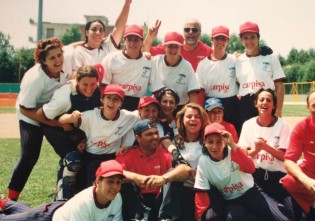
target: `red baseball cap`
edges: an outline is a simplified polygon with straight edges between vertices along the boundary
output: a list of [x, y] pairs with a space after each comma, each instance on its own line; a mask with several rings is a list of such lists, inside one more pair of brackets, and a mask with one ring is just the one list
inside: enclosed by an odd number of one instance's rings
[[123, 101], [124, 99], [125, 93], [123, 89], [118, 85], [117, 85], [109, 84], [111, 85], [107, 85], [104, 89], [102, 94], [103, 96], [106, 95], [114, 94], [119, 96]]
[[150, 96], [146, 96], [141, 98], [140, 99], [138, 105], [138, 110], [140, 110], [140, 108], [144, 107], [152, 103], [155, 103], [159, 108], [159, 104], [157, 100], [156, 99], [156, 98]]
[[174, 44], [182, 46], [184, 41], [184, 39], [182, 35], [177, 32], [168, 32], [165, 36], [164, 41], [164, 45]]
[[98, 79], [99, 83], [101, 83], [105, 73], [104, 67], [100, 64], [94, 64], [93, 66], [97, 71], [99, 77]]
[[239, 29], [240, 31], [239, 35], [240, 34], [242, 34], [246, 32], [257, 33], [259, 33], [259, 28], [257, 24], [252, 22], [245, 22], [245, 23], [241, 25]]
[[110, 177], [116, 175], [121, 175], [124, 177], [125, 177], [123, 173], [123, 169], [122, 165], [115, 160], [110, 160], [102, 162], [96, 172], [96, 178], [101, 177]]
[[221, 130], [226, 130], [224, 126], [220, 124], [215, 122], [216, 123], [211, 123], [210, 125], [206, 126], [204, 133], [204, 137], [205, 137], [210, 134], [215, 133], [220, 133]]
[[126, 37], [132, 35], [140, 37], [142, 40], [143, 38], [143, 28], [141, 26], [135, 25], [130, 25], [126, 27], [124, 32], [124, 36], [122, 37]]
[[217, 26], [212, 29], [212, 33], [211, 37], [213, 38], [219, 36], [224, 36], [228, 38], [229, 38], [229, 29], [227, 27], [223, 26]]

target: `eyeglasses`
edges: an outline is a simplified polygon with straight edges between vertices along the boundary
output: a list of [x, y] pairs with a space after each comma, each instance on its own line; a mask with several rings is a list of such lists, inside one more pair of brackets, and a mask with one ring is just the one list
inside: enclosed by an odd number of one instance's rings
[[197, 33], [199, 30], [198, 28], [184, 28], [184, 32], [189, 33], [191, 30], [193, 33]]

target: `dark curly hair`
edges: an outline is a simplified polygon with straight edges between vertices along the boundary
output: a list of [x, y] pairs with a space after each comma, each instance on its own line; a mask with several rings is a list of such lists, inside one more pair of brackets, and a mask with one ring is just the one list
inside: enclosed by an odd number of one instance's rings
[[276, 92], [269, 88], [266, 89], [262, 88], [258, 90], [255, 94], [254, 105], [256, 105], [258, 100], [259, 94], [263, 92], [267, 92], [271, 94], [272, 96], [274, 107], [273, 112], [272, 110], [272, 115], [274, 115], [276, 110], [277, 104], [277, 98], [275, 93]]
[[34, 58], [36, 63], [41, 63], [43, 66], [48, 52], [49, 51], [56, 48], [60, 48], [62, 52], [63, 44], [58, 38], [54, 37], [51, 38], [43, 39], [39, 41], [36, 48], [34, 52]]

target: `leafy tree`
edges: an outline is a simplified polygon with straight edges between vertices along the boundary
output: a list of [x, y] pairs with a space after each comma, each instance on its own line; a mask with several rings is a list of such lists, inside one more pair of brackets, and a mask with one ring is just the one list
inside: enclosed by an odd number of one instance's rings
[[286, 64], [286, 60], [283, 56], [279, 55], [278, 58], [281, 65], [283, 68]]
[[15, 66], [12, 60], [12, 56], [14, 55], [14, 49], [12, 45], [10, 45], [10, 37], [8, 34], [7, 37], [4, 33], [0, 32], [0, 78], [0, 82], [14, 82], [14, 76], [12, 75], [14, 72]]
[[200, 40], [207, 45], [211, 47], [212, 46], [211, 37], [207, 34], [201, 34], [200, 36]]
[[298, 62], [298, 50], [294, 48], [289, 52], [289, 54], [287, 59], [287, 63], [289, 64], [293, 64]]
[[81, 33], [78, 25], [72, 25], [69, 31], [68, 29], [65, 34], [61, 37], [61, 39], [64, 45], [67, 45], [71, 43], [76, 42], [81, 40]]
[[233, 34], [231, 34], [230, 37], [229, 43], [226, 49], [227, 53], [230, 53], [231, 54], [235, 52], [242, 53], [243, 53], [245, 49], [238, 36], [239, 35]]
[[19, 82], [20, 82], [27, 70], [31, 68], [34, 64], [34, 49], [30, 49], [23, 48], [19, 49], [18, 49], [13, 58], [15, 64], [18, 64], [16, 74], [16, 81]]
[[153, 42], [152, 41], [152, 46], [156, 46], [161, 43], [163, 42], [158, 38], [155, 38]]
[[302, 79], [302, 81], [309, 82], [314, 81], [315, 79], [315, 60], [311, 60], [313, 61], [308, 62], [305, 68], [306, 69]]

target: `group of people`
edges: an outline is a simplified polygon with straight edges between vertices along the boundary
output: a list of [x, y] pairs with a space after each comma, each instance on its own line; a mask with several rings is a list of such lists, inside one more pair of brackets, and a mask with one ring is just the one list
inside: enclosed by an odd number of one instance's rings
[[[279, 61], [270, 48], [259, 47], [260, 32], [258, 25], [252, 22], [246, 22], [240, 26], [239, 37], [246, 51], [238, 57], [226, 53], [229, 37], [229, 29], [222, 25], [214, 27], [210, 35], [213, 45], [213, 49], [200, 41], [201, 25], [197, 19], [188, 19], [184, 24], [183, 33], [169, 32], [165, 35], [163, 43], [155, 47], [151, 46], [161, 24], [159, 20], [148, 31], [148, 35], [144, 38], [143, 27], [136, 25], [126, 25], [132, 0], [126, 0], [111, 35], [104, 37], [105, 25], [99, 20], [88, 22], [85, 29], [86, 41], [64, 46], [57, 37], [39, 41], [34, 53], [36, 63], [23, 77], [16, 107], [19, 120], [21, 145], [21, 156], [14, 169], [8, 188], [8, 198], [0, 201], [0, 220], [201, 220], [300, 220], [303, 214], [310, 220], [315, 220], [314, 204], [315, 188], [313, 166], [315, 123], [315, 91], [310, 92], [307, 98], [307, 105], [310, 115], [291, 132], [286, 122], [281, 118], [284, 95], [283, 83], [285, 76]], [[60, 158], [60, 168], [57, 174], [56, 202], [44, 204], [32, 209], [17, 201], [38, 158], [44, 135]], [[305, 158], [298, 162], [303, 153]]]

